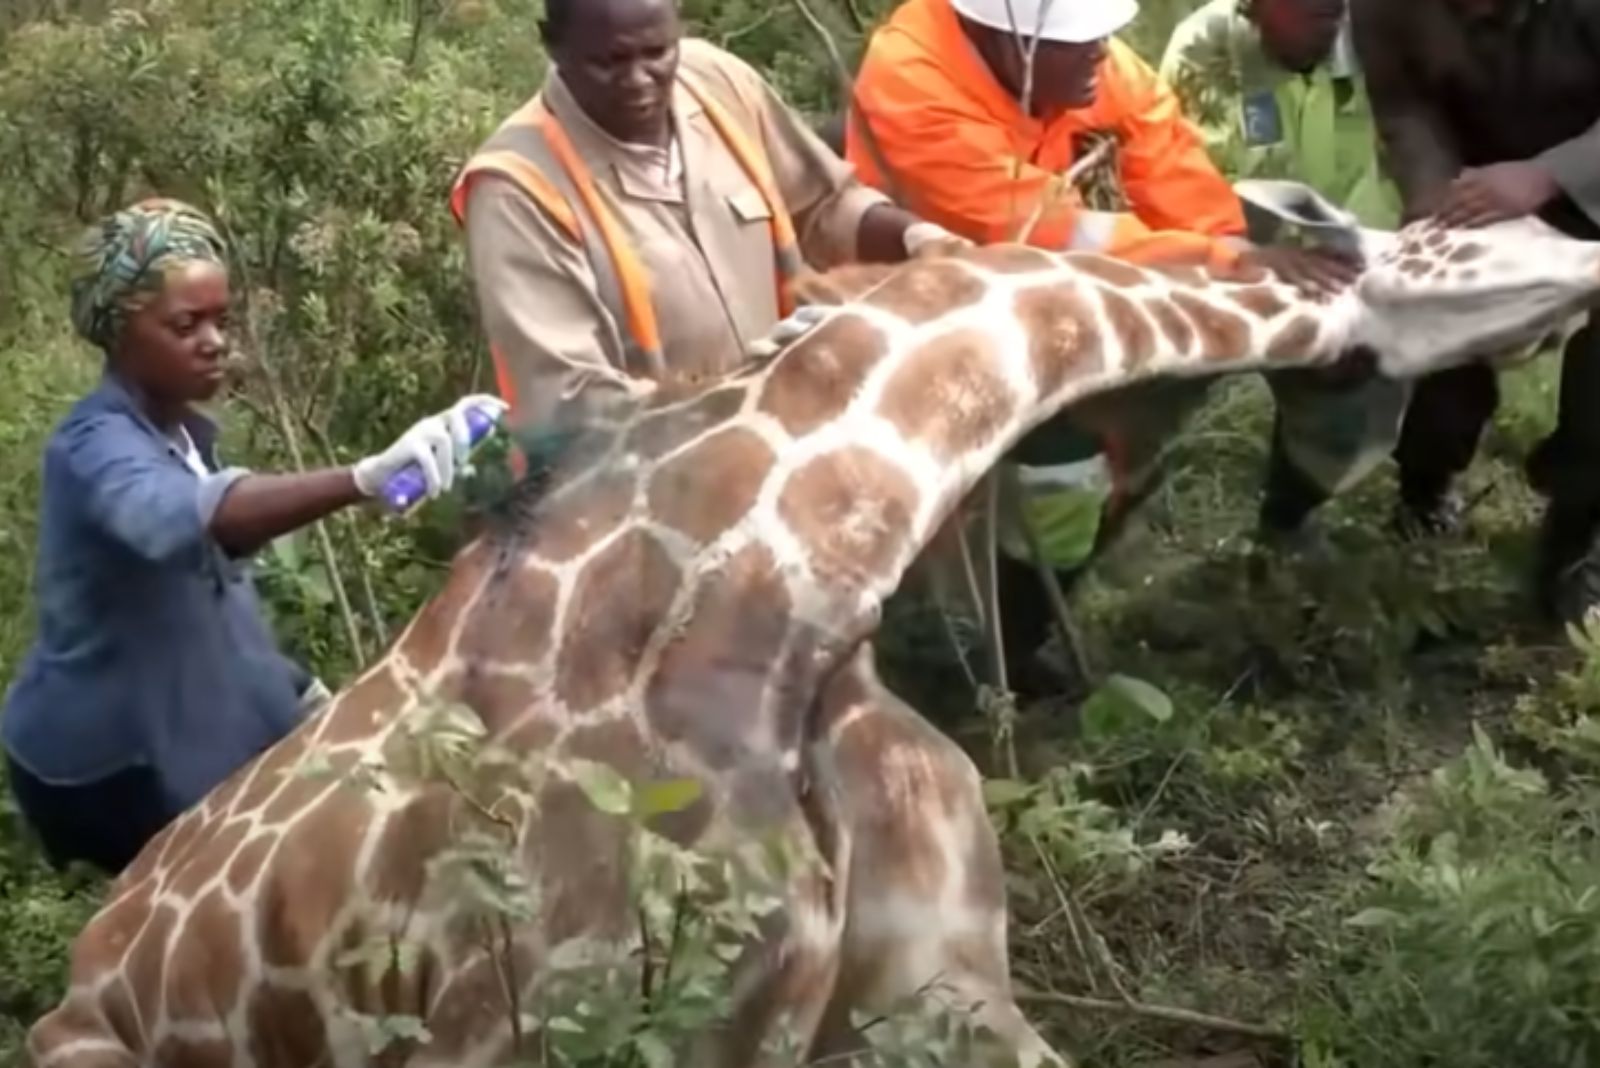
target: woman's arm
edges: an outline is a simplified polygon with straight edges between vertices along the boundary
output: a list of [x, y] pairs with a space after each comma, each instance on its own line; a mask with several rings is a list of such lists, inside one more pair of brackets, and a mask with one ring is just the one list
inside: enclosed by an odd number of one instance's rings
[[226, 491], [212, 517], [209, 530], [211, 536], [231, 557], [249, 556], [274, 539], [315, 522], [335, 512], [366, 499], [357, 485], [352, 468], [333, 468], [298, 474], [250, 474], [233, 483]]

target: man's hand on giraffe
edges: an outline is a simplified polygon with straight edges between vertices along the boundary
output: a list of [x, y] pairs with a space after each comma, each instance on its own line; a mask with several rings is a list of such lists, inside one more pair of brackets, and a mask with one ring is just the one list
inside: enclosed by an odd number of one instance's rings
[[903, 241], [908, 258], [913, 259], [952, 254], [975, 247], [975, 243], [966, 238], [957, 235], [932, 222], [920, 221], [908, 226], [904, 232]]
[[1364, 266], [1359, 260], [1349, 255], [1331, 250], [1268, 246], [1254, 246], [1245, 251], [1239, 264], [1243, 268], [1254, 267], [1266, 270], [1310, 297], [1331, 296], [1354, 283]]
[[1534, 161], [1518, 161], [1467, 169], [1451, 183], [1436, 210], [1435, 217], [1440, 225], [1449, 228], [1477, 228], [1537, 213], [1559, 194], [1560, 186], [1545, 167]]
[[807, 333], [822, 321], [832, 309], [828, 306], [817, 304], [804, 304], [797, 308], [791, 315], [777, 323], [767, 335], [751, 343], [746, 350], [747, 357], [754, 360], [770, 359], [783, 349]]

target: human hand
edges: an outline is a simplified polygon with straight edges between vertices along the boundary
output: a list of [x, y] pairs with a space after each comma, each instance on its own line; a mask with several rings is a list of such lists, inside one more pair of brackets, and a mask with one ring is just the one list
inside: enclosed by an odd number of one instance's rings
[[1560, 188], [1554, 177], [1540, 164], [1530, 161], [1518, 161], [1467, 169], [1455, 179], [1444, 193], [1434, 212], [1437, 222], [1445, 228], [1475, 228], [1535, 214], [1559, 194]]
[[448, 491], [458, 473], [465, 468], [472, 441], [466, 412], [476, 407], [497, 421], [509, 407], [499, 398], [485, 393], [465, 397], [445, 411], [419, 420], [386, 449], [357, 463], [352, 471], [357, 490], [367, 497], [377, 496], [391, 477], [413, 462], [420, 468], [425, 487], [424, 497], [430, 499]]
[[1256, 267], [1268, 271], [1299, 290], [1308, 297], [1332, 296], [1352, 284], [1359, 277], [1363, 264], [1351, 254], [1325, 249], [1306, 249], [1272, 246], [1253, 246], [1245, 251], [1240, 261], [1240, 268]]
[[952, 254], [975, 247], [975, 243], [957, 235], [932, 222], [920, 221], [909, 225], [904, 232], [903, 241], [907, 255], [911, 259]]
[[825, 319], [831, 309], [827, 306], [818, 304], [805, 304], [800, 306], [786, 318], [778, 322], [768, 334], [752, 343], [747, 350], [747, 356], [752, 359], [768, 359], [807, 333]]

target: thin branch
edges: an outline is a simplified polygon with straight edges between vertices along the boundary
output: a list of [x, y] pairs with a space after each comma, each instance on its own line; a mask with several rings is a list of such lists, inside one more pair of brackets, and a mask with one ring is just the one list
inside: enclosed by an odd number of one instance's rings
[[1018, 1001], [1067, 1007], [1088, 1011], [1129, 1015], [1204, 1028], [1209, 1030], [1281, 1042], [1288, 1041], [1290, 1036], [1280, 1029], [1190, 1010], [1135, 1001], [1116, 1001], [1045, 991], [1019, 989], [1014, 993]]

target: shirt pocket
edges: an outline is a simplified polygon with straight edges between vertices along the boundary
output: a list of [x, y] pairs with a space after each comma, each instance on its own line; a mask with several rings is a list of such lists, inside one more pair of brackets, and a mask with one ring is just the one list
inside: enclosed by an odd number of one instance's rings
[[734, 219], [743, 226], [770, 225], [773, 213], [766, 200], [755, 187], [751, 186], [728, 194], [726, 200]]

